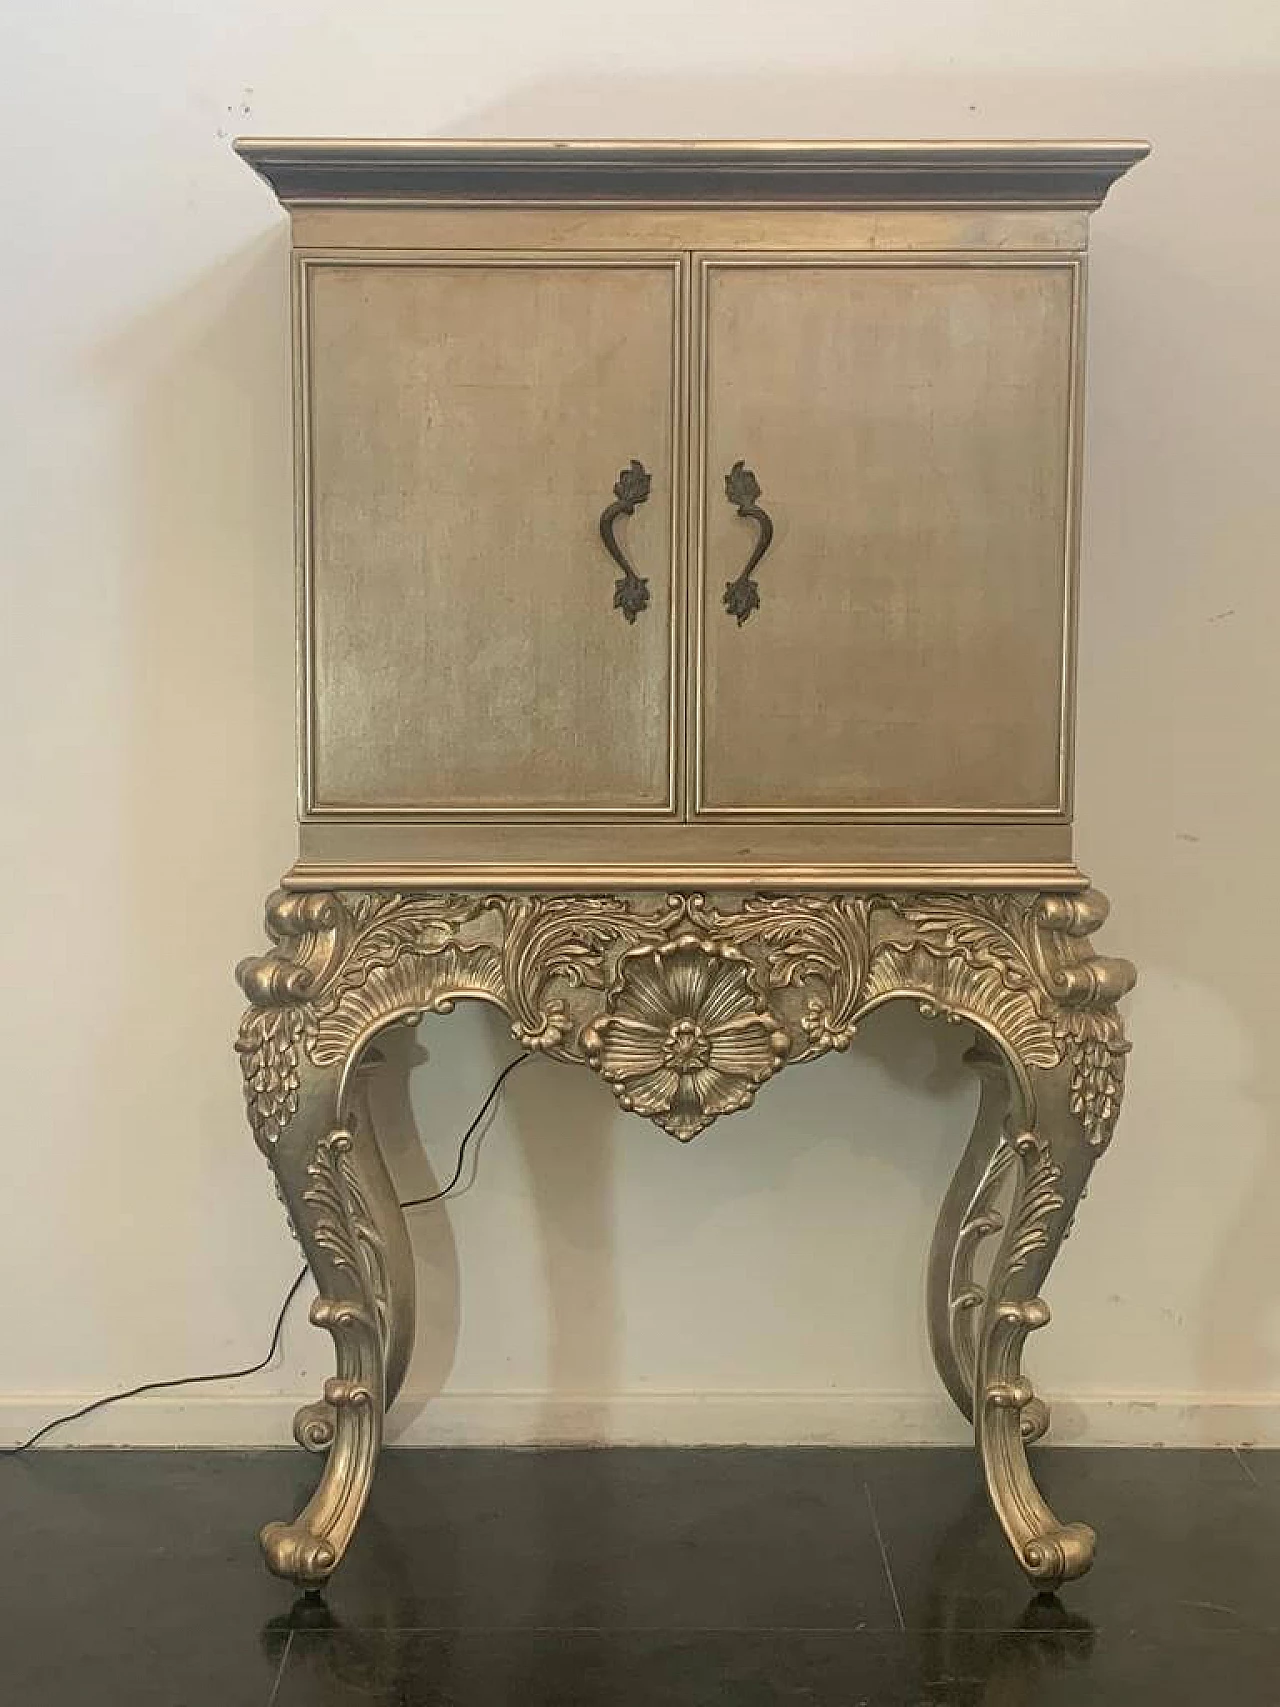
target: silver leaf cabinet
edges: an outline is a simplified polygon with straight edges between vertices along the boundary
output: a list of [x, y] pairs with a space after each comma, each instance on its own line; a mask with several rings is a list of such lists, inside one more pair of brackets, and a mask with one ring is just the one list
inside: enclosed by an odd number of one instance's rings
[[1126, 1044], [1116, 1006], [1135, 973], [1090, 945], [1108, 910], [1071, 857], [1072, 737], [1086, 252], [1090, 212], [1147, 149], [1140, 143], [612, 144], [243, 141], [236, 145], [292, 216], [299, 612], [299, 857], [266, 907], [270, 949], [238, 968], [249, 1004], [238, 1042], [249, 1114], [318, 1286], [311, 1319], [333, 1335], [337, 1370], [294, 1430], [324, 1461], [315, 1495], [297, 1517], [262, 1531], [267, 1565], [303, 1586], [324, 1583], [352, 1541], [414, 1337], [413, 1267], [407, 1231], [369, 1116], [366, 1066], [380, 1030], [475, 999], [503, 1009], [520, 1044], [599, 1075], [621, 1106], [685, 1141], [750, 1103], [780, 1070], [850, 1046], [863, 1015], [898, 998], [973, 1029], [979, 1113], [942, 1208], [927, 1266], [927, 1327], [941, 1380], [972, 1426], [994, 1509], [1024, 1571], [1046, 1589], [1089, 1568], [1095, 1533], [1050, 1511], [1026, 1454], [1049, 1420], [1022, 1367], [1024, 1341], [1049, 1320], [1043, 1285], [1120, 1107]]

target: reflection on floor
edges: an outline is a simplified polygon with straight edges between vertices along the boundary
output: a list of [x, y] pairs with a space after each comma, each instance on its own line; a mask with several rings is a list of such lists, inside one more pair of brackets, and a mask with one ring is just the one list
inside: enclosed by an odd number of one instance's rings
[[299, 1597], [261, 1570], [253, 1534], [262, 1520], [290, 1515], [307, 1493], [316, 1465], [300, 1453], [43, 1452], [1, 1464], [5, 1699], [31, 1707], [93, 1702], [172, 1707], [659, 1707], [804, 1703], [811, 1707], [1056, 1707], [1060, 1703], [1280, 1707], [1280, 1453], [1039, 1450], [1036, 1466], [1060, 1517], [1091, 1522], [1102, 1536], [1095, 1571], [1054, 1598], [1032, 1598], [987, 1510], [972, 1454], [945, 1450], [817, 1450], [399, 1451], [385, 1455], [361, 1534], [326, 1598]]

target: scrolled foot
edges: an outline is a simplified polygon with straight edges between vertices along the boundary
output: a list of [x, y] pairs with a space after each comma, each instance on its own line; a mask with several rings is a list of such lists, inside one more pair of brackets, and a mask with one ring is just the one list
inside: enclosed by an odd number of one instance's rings
[[1024, 1444], [1032, 1444], [1040, 1439], [1047, 1433], [1051, 1418], [1048, 1404], [1034, 1395], [1022, 1409], [1020, 1417], [1020, 1430]]
[[1080, 1577], [1088, 1571], [1095, 1557], [1097, 1537], [1093, 1529], [1083, 1523], [1067, 1523], [1032, 1539], [1023, 1546], [1021, 1555], [1024, 1568], [1037, 1585], [1047, 1592], [1056, 1589], [1062, 1582]]
[[[325, 1382], [321, 1400], [301, 1407], [294, 1419], [294, 1436], [303, 1447], [325, 1458], [314, 1496], [292, 1522], [273, 1522], [261, 1531], [260, 1540], [268, 1570], [307, 1589], [325, 1584], [347, 1551], [367, 1498], [380, 1445], [388, 1388], [388, 1347], [395, 1344], [402, 1374], [412, 1323], [412, 1276], [405, 1283], [400, 1257], [409, 1252], [402, 1216], [373, 1139], [362, 1140], [342, 1107], [344, 1063], [304, 1062], [299, 1055], [292, 1064], [286, 1086], [288, 1115], [266, 1150], [317, 1287], [309, 1319], [333, 1338], [338, 1371]], [[260, 1015], [253, 1009], [245, 1025], [254, 1049]]]
[[322, 1586], [336, 1567], [338, 1557], [337, 1550], [330, 1541], [298, 1523], [275, 1522], [266, 1525], [260, 1533], [260, 1542], [267, 1567], [274, 1574], [305, 1588]]
[[1046, 1326], [1051, 1314], [1040, 1292], [1085, 1187], [1098, 1151], [1076, 1107], [1077, 1098], [1066, 1062], [1054, 1068], [1027, 1071], [1029, 1120], [1022, 1131], [1009, 1134], [1009, 1145], [1018, 1162], [1014, 1196], [1008, 1211], [1007, 1228], [993, 1271], [979, 1339], [978, 1372], [984, 1401], [977, 1414], [977, 1435], [993, 1505], [1023, 1569], [1039, 1591], [1050, 1591], [1088, 1571], [1095, 1557], [1096, 1535], [1085, 1523], [1063, 1523], [1044, 1501], [1033, 1476], [1025, 1448], [1044, 1433], [1049, 1415], [1020, 1366], [1026, 1339]]
[[326, 1453], [334, 1441], [336, 1429], [336, 1408], [322, 1399], [300, 1408], [295, 1415], [292, 1430], [294, 1438], [300, 1446], [313, 1453]]

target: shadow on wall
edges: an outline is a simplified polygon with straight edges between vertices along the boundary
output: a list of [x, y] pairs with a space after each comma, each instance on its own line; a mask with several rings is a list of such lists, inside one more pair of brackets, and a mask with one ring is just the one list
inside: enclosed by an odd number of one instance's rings
[[[427, 1401], [445, 1387], [455, 1356], [461, 1316], [458, 1251], [448, 1206], [434, 1204], [406, 1212], [414, 1251], [416, 1291], [416, 1330], [411, 1387], [397, 1403], [391, 1424], [392, 1434], [415, 1419]], [[382, 1152], [401, 1199], [432, 1196], [447, 1186], [449, 1175], [438, 1178], [425, 1152], [409, 1093], [412, 1070], [430, 1059], [416, 1029], [396, 1025], [381, 1031], [376, 1044], [385, 1062], [370, 1079], [370, 1113]], [[476, 1158], [498, 1109], [496, 1103], [473, 1139], [471, 1166], [460, 1185], [475, 1177]]]
[[[620, 1115], [607, 1088], [588, 1069], [535, 1058], [507, 1083], [454, 1196], [441, 1205], [410, 1213], [419, 1286], [417, 1348], [406, 1388], [391, 1417], [391, 1439], [403, 1439], [453, 1381], [465, 1307], [496, 1341], [467, 1359], [468, 1400], [497, 1401], [496, 1427], [521, 1440], [605, 1441], [620, 1437], [613, 1401], [661, 1396], [677, 1367], [681, 1392], [702, 1391], [702, 1362], [715, 1369], [705, 1388], [741, 1392], [783, 1385], [750, 1357], [752, 1298], [788, 1299], [803, 1319], [783, 1318], [785, 1332], [803, 1348], [818, 1321], [857, 1367], [860, 1344], [915, 1338], [925, 1368], [922, 1276], [932, 1222], [976, 1105], [976, 1082], [961, 1062], [972, 1028], [921, 1019], [905, 1002], [871, 1015], [849, 1054], [788, 1072], [763, 1089], [754, 1111], [721, 1119], [687, 1148], [638, 1117]], [[482, 1082], [490, 1082], [513, 1049], [503, 1016], [478, 1003], [461, 1005], [474, 1016], [431, 1020], [418, 1038], [395, 1027], [380, 1035], [388, 1066], [374, 1083], [374, 1115], [402, 1198], [440, 1189]], [[828, 1178], [858, 1181], [847, 1199], [806, 1204], [804, 1177]], [[807, 1218], [811, 1243], [797, 1258], [786, 1240]], [[810, 1387], [848, 1386], [832, 1373], [811, 1378]], [[736, 1316], [715, 1344], [710, 1339], [726, 1308]], [[736, 1224], [753, 1239], [748, 1251], [724, 1229]], [[666, 1343], [672, 1331], [684, 1341], [683, 1364]], [[899, 1213], [880, 1226], [887, 1191]], [[414, 1095], [409, 1070], [429, 1063]]]
[[[410, 1377], [392, 1418], [393, 1439], [411, 1427], [431, 1400], [446, 1388], [455, 1359], [463, 1313], [459, 1257], [453, 1222], [461, 1198], [484, 1185], [482, 1152], [492, 1127], [500, 1121], [499, 1140], [511, 1140], [522, 1157], [530, 1212], [540, 1232], [550, 1330], [546, 1356], [547, 1393], [605, 1395], [616, 1389], [620, 1332], [615, 1281], [613, 1152], [609, 1137], [613, 1105], [581, 1069], [567, 1071], [533, 1058], [507, 1086], [478, 1129], [458, 1188], [445, 1203], [408, 1212], [415, 1253], [418, 1295], [416, 1344]], [[448, 1181], [428, 1162], [410, 1093], [410, 1071], [439, 1053], [441, 1070], [447, 1070], [448, 1050], [425, 1048], [417, 1035], [393, 1026], [379, 1037], [388, 1064], [373, 1080], [375, 1126], [401, 1197], [432, 1195]], [[495, 1074], [516, 1049], [503, 1016], [484, 1004], [469, 1004], [483, 1033], [483, 1050]], [[608, 1418], [599, 1402], [588, 1398], [583, 1404], [583, 1432], [608, 1437]], [[545, 1119], [545, 1097], [527, 1093], [528, 1078], [537, 1071], [554, 1074], [552, 1120]], [[432, 1131], [433, 1144], [448, 1161], [466, 1128], [460, 1124], [456, 1132]], [[426, 1031], [433, 1044], [443, 1037], [437, 1020]], [[549, 1430], [531, 1417], [529, 1428], [536, 1437]]]

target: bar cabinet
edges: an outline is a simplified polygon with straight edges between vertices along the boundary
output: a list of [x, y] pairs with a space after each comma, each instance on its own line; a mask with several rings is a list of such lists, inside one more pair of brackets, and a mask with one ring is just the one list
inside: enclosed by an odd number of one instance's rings
[[604, 144], [243, 140], [235, 146], [288, 208], [292, 223], [299, 631], [299, 857], [266, 907], [271, 948], [238, 969], [249, 1004], [238, 1042], [250, 1117], [318, 1286], [311, 1319], [333, 1335], [338, 1369], [294, 1429], [325, 1460], [316, 1494], [297, 1518], [263, 1530], [267, 1564], [303, 1586], [323, 1584], [352, 1540], [413, 1339], [413, 1267], [406, 1228], [369, 1117], [360, 1062], [381, 1029], [477, 999], [502, 1008], [521, 1044], [600, 1075], [620, 1104], [684, 1141], [749, 1103], [781, 1069], [851, 1045], [862, 1016], [897, 998], [973, 1028], [978, 1118], [942, 1207], [926, 1275], [929, 1333], [941, 1380], [973, 1427], [994, 1509], [1025, 1572], [1046, 1589], [1089, 1568], [1094, 1531], [1056, 1517], [1038, 1492], [1025, 1452], [1049, 1420], [1021, 1365], [1025, 1340], [1049, 1320], [1041, 1289], [1120, 1106], [1126, 1043], [1116, 1008], [1134, 969], [1089, 944], [1107, 909], [1071, 857], [1072, 726], [1087, 236], [1090, 211], [1146, 149], [1142, 143]]

